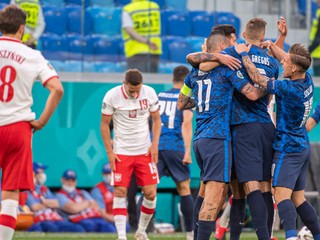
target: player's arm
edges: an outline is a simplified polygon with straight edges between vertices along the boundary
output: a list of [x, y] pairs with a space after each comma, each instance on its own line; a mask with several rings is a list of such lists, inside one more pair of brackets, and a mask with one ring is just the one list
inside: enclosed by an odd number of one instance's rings
[[189, 64], [196, 68], [199, 68], [201, 63], [210, 62], [215, 62], [215, 64], [211, 63], [212, 64], [201, 65], [201, 66], [200, 70], [205, 71], [204, 69], [206, 69], [212, 66], [212, 68], [208, 70], [210, 70], [219, 65], [220, 64], [216, 64], [219, 63], [223, 64], [227, 66], [232, 70], [237, 69], [241, 67], [241, 64], [239, 60], [227, 54], [215, 53], [198, 52], [194, 53], [188, 54], [186, 58]]
[[284, 44], [287, 34], [288, 30], [285, 18], [281, 17], [280, 16], [280, 20], [277, 21], [277, 25], [279, 33], [279, 35], [277, 39], [274, 44], [280, 48], [283, 49]]
[[177, 108], [180, 110], [190, 109], [195, 107], [195, 102], [194, 98], [191, 98], [192, 91], [191, 90], [186, 84], [184, 84], [180, 91], [179, 96], [177, 103]]
[[253, 82], [258, 84], [262, 87], [266, 89], [267, 89], [267, 84], [270, 79], [266, 76], [260, 74], [260, 73], [256, 67], [252, 62], [249, 56], [248, 57], [248, 53], [251, 47], [251, 43], [248, 47], [244, 44], [240, 44], [235, 47], [235, 48], [238, 53], [239, 54], [240, 54], [242, 58], [242, 62], [245, 67], [246, 71]]
[[266, 89], [257, 87], [254, 87], [252, 84], [248, 83], [242, 88], [241, 93], [243, 94], [249, 99], [253, 101], [255, 101], [265, 96], [267, 93]]
[[191, 148], [192, 134], [193, 134], [192, 130], [192, 126], [193, 112], [189, 110], [185, 110], [184, 112], [183, 110], [183, 115], [182, 132], [183, 142], [184, 140], [185, 153], [183, 161], [184, 164], [190, 164], [192, 163], [191, 152]]
[[158, 110], [154, 112], [150, 112], [150, 113], [152, 120], [152, 143], [150, 148], [149, 151], [151, 155], [151, 161], [157, 163], [158, 161], [158, 148], [159, 140], [161, 132], [161, 119], [160, 115], [159, 110]]
[[31, 121], [30, 123], [34, 131], [42, 129], [47, 123], [55, 110], [57, 107], [63, 95], [64, 91], [63, 87], [61, 83], [57, 77], [55, 77], [46, 82], [45, 87], [50, 92], [46, 102], [46, 104], [42, 113], [39, 119]]
[[308, 119], [306, 123], [306, 129], [308, 132], [312, 130], [318, 123], [320, 119], [320, 104], [318, 104], [313, 114]]

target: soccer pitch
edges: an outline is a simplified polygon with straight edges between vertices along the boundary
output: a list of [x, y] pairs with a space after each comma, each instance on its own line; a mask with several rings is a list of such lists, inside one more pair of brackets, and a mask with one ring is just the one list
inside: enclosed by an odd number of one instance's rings
[[[20, 232], [16, 232], [13, 240], [43, 240], [72, 240], [76, 239], [99, 240], [116, 240], [117, 236], [114, 234], [99, 234], [91, 233], [93, 234], [86, 233], [82, 234], [68, 233], [40, 233]], [[176, 240], [185, 240], [186, 238], [183, 233], [177, 233], [173, 234], [149, 234], [149, 240], [167, 240], [171, 239]], [[241, 240], [256, 240], [257, 238], [254, 232], [243, 232], [241, 236]], [[284, 232], [280, 231], [275, 233], [274, 236], [281, 240], [285, 240]], [[133, 234], [128, 234], [128, 240], [134, 240]], [[210, 239], [215, 240], [214, 235], [212, 235]]]

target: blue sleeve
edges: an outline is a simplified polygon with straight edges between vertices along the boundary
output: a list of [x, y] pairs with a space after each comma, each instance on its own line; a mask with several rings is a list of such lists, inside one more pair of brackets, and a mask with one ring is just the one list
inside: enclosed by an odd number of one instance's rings
[[269, 80], [267, 84], [267, 88], [268, 92], [275, 95], [279, 97], [288, 96], [289, 96], [294, 89], [293, 90], [292, 86], [288, 80]]
[[64, 195], [65, 194], [57, 193], [56, 196], [59, 203], [59, 205], [61, 208], [65, 206], [65, 205], [71, 200]]
[[28, 193], [26, 203], [26, 205], [31, 208], [34, 204], [39, 203], [39, 200], [35, 199], [31, 192], [29, 190]]
[[228, 79], [237, 91], [241, 92], [244, 87], [249, 83], [250, 83], [244, 76], [241, 70], [227, 70], [226, 73], [227, 71], [226, 75], [228, 76]]
[[55, 195], [53, 195], [53, 194], [49, 188], [47, 188], [46, 197], [48, 199], [56, 199]]
[[81, 190], [83, 195], [85, 199], [89, 201], [94, 199], [92, 197], [86, 190], [85, 192], [85, 190]]
[[100, 190], [96, 187], [91, 191], [91, 195], [94, 200], [98, 203], [100, 209], [104, 209], [106, 208], [102, 194]]
[[318, 123], [320, 119], [320, 103], [319, 103], [316, 108], [314, 112], [311, 117]]
[[231, 56], [239, 59], [239, 55], [236, 51], [234, 46], [231, 46], [227, 48], [222, 51], [221, 53], [225, 53]]

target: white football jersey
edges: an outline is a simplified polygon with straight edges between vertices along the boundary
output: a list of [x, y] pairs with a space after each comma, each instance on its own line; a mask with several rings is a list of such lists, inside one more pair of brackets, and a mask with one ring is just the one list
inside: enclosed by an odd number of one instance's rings
[[150, 112], [158, 111], [159, 108], [157, 95], [154, 89], [146, 85], [142, 85], [141, 90], [137, 98], [130, 98], [126, 93], [123, 85], [114, 88], [107, 92], [103, 100], [102, 110], [102, 114], [107, 115], [112, 115], [114, 130], [114, 136], [113, 149], [116, 154], [128, 155], [132, 156], [146, 154], [151, 144], [149, 125], [149, 120]]
[[35, 114], [31, 110], [31, 106], [33, 105], [32, 90], [33, 84], [38, 78], [44, 86], [47, 81], [54, 77], [57, 77], [57, 74], [48, 61], [43, 57], [39, 51], [30, 48], [26, 46], [20, 41], [16, 39], [7, 37], [0, 37], [0, 126], [6, 125], [21, 121], [30, 121], [35, 119]]

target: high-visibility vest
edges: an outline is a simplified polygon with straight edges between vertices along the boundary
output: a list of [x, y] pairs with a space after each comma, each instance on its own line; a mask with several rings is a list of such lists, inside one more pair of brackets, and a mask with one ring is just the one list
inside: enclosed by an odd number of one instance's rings
[[[320, 8], [319, 8], [316, 13], [316, 17], [313, 21], [313, 22], [310, 33], [309, 38], [311, 43], [312, 43], [315, 37], [318, 30], [319, 25], [319, 21], [318, 20], [320, 16]], [[318, 47], [311, 52], [311, 57], [314, 58], [320, 58], [320, 44]]]
[[114, 194], [108, 190], [108, 189], [104, 182], [101, 182], [97, 184], [96, 187], [100, 190], [104, 200], [106, 213], [112, 214], [113, 212], [113, 202]]
[[[16, 3], [25, 11], [27, 15], [26, 22], [26, 26], [29, 28], [34, 29], [37, 27], [38, 23], [38, 19], [40, 8], [41, 7], [40, 4], [39, 0], [16, 0]], [[22, 40], [22, 42], [27, 42], [31, 37], [31, 35], [27, 33], [24, 33]]]
[[127, 58], [133, 56], [137, 54], [149, 54], [147, 53], [156, 54], [162, 54], [162, 44], [160, 35], [161, 33], [161, 20], [159, 6], [157, 3], [150, 1], [135, 1], [131, 3], [124, 6], [122, 11], [128, 12], [130, 15], [134, 23], [134, 30], [139, 34], [147, 38], [158, 46], [158, 50], [151, 50], [148, 44], [139, 42], [131, 38], [124, 28], [122, 28], [122, 34], [124, 42], [125, 54]]

